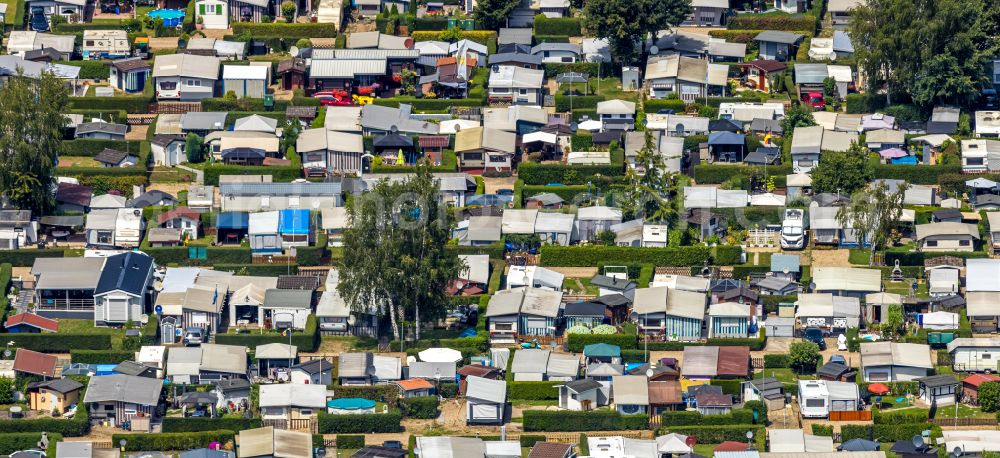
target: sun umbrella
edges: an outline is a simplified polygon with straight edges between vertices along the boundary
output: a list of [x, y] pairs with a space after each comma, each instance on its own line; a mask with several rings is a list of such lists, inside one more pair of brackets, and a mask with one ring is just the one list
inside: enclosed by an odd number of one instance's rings
[[979, 178], [965, 181], [966, 186], [967, 186], [979, 189], [991, 189], [997, 187], [998, 183], [994, 181], [984, 178]]
[[686, 436], [674, 433], [656, 437], [657, 447], [657, 451], [661, 454], [682, 454], [689, 453], [693, 450], [691, 448], [687, 443], [688, 437]]
[[880, 383], [876, 383], [874, 384], [868, 385], [867, 389], [870, 392], [877, 395], [883, 395], [889, 393], [890, 389], [887, 385]]
[[418, 353], [418, 356], [422, 362], [447, 363], [462, 361], [462, 354], [457, 350], [446, 348], [430, 348]]
[[838, 451], [864, 452], [877, 451], [880, 447], [880, 443], [860, 438], [855, 438], [847, 441], [838, 447]]
[[909, 154], [907, 152], [899, 148], [887, 148], [889, 149], [882, 150], [878, 153], [884, 158], [888, 158], [890, 159], [904, 157]]

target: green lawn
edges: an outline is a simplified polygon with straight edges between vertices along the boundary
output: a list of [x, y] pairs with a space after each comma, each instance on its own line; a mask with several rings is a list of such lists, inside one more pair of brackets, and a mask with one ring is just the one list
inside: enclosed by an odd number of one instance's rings
[[578, 284], [582, 284], [587, 294], [596, 295], [599, 293], [599, 287], [595, 286], [590, 283], [590, 278], [572, 278], [568, 277], [564, 279], [563, 288], [577, 291], [581, 290]]
[[769, 377], [773, 377], [783, 383], [795, 383], [799, 380], [810, 380], [815, 379], [815, 375], [811, 374], [796, 374], [792, 368], [766, 368], [754, 373], [754, 378]]
[[[994, 414], [983, 412], [978, 408], [969, 406], [962, 404], [958, 404], [958, 418], [993, 418]], [[935, 416], [936, 419], [947, 418], [956, 418], [956, 410], [954, 406], [945, 406], [937, 409]]]
[[705, 456], [703, 457], [709, 458], [713, 457], [714, 453], [715, 444], [701, 444], [699, 443], [694, 446], [694, 453], [698, 455]]
[[80, 334], [111, 335], [112, 348], [117, 349], [121, 348], [124, 335], [124, 330], [120, 328], [108, 327], [100, 327], [94, 326], [93, 320], [81, 319], [59, 319], [59, 329], [58, 333], [69, 334]]
[[[623, 91], [620, 87], [620, 80], [616, 78], [601, 78], [598, 88], [598, 78], [589, 78], [589, 91], [586, 95], [600, 95], [608, 99], [617, 99], [628, 100], [638, 102], [641, 92], [637, 91]], [[588, 89], [586, 84], [580, 83], [565, 83], [560, 85], [559, 92], [560, 94], [567, 90], [571, 86], [582, 94]]]
[[869, 265], [870, 251], [865, 249], [849, 249], [849, 260], [850, 264], [857, 265]]
[[85, 156], [63, 156], [59, 158], [59, 166], [64, 167], [85, 167], [96, 168], [102, 166], [94, 158]]

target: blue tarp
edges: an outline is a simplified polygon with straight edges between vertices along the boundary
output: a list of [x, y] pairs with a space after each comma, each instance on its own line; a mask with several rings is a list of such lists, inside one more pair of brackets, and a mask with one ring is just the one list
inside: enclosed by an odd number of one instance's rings
[[310, 212], [306, 209], [286, 209], [280, 211], [279, 233], [283, 234], [300, 235], [309, 234], [309, 228]]
[[95, 364], [95, 374], [99, 376], [116, 374], [117, 372], [113, 371], [117, 364]]
[[340, 410], [358, 410], [371, 409], [375, 407], [376, 403], [375, 401], [361, 398], [344, 398], [340, 399], [335, 399], [327, 402], [327, 407]]
[[216, 227], [220, 229], [248, 229], [249, 214], [244, 212], [223, 212], [218, 215], [216, 223]]
[[588, 344], [584, 348], [584, 355], [589, 358], [594, 357], [602, 357], [609, 358], [622, 356], [620, 346], [603, 343]]

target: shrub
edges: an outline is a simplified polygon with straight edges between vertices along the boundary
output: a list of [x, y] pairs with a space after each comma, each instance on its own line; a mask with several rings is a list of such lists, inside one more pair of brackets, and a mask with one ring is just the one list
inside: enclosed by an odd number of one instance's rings
[[788, 354], [764, 354], [764, 368], [789, 368], [791, 363]]
[[459, 387], [457, 383], [453, 382], [441, 382], [438, 387], [438, 395], [444, 398], [448, 399], [456, 397], [458, 392]]
[[829, 437], [833, 436], [833, 425], [817, 424], [812, 424], [812, 434], [816, 436]]
[[[700, 164], [695, 167], [694, 176], [699, 184], [720, 184], [725, 182], [734, 178], [739, 178], [748, 177], [753, 175], [764, 176], [764, 167], [760, 166], [730, 165], [722, 164]], [[767, 172], [768, 176], [783, 176], [792, 173], [791, 164], [785, 164], [777, 166], [767, 166]]]
[[580, 431], [605, 431], [628, 430], [640, 430], [649, 428], [649, 417], [645, 415], [622, 415], [615, 411], [592, 411], [588, 412], [576, 411], [549, 411], [529, 410], [523, 412], [523, 423], [524, 431], [531, 432]]
[[[41, 438], [41, 432], [13, 433], [5, 430], [3, 434], [0, 434], [0, 454], [9, 455], [19, 451], [37, 449], [37, 444]], [[54, 450], [56, 443], [62, 441], [62, 436], [57, 433], [48, 432], [48, 436], [50, 447]]]
[[544, 185], [552, 183], [558, 183], [568, 185], [576, 185], [585, 184], [595, 175], [599, 174], [605, 177], [619, 177], [624, 175], [624, 164], [613, 162], [609, 165], [585, 165], [569, 166], [562, 164], [541, 164], [529, 162], [523, 162], [518, 165], [518, 176], [528, 185]]
[[229, 417], [217, 418], [205, 418], [189, 417], [185, 418], [175, 417], [164, 417], [162, 421], [162, 431], [165, 433], [183, 433], [213, 431], [219, 430], [221, 428], [226, 430], [239, 431], [246, 429], [251, 429], [260, 427], [263, 422], [259, 419], [233, 418]]
[[720, 415], [704, 415], [696, 411], [669, 411], [661, 414], [662, 424], [674, 426], [691, 426], [714, 425], [746, 425], [753, 424], [753, 412], [751, 409], [744, 408], [740, 409], [734, 409], [730, 414]]
[[512, 400], [558, 400], [559, 396], [559, 391], [556, 387], [564, 382], [540, 381], [513, 381], [508, 383], [508, 398]]
[[808, 14], [799, 14], [793, 15], [777, 13], [773, 14], [754, 14], [738, 15], [730, 18], [727, 25], [728, 30], [772, 30], [796, 32], [811, 35], [816, 26], [816, 18]]
[[734, 246], [720, 246], [716, 247], [690, 246], [662, 248], [611, 247], [605, 246], [566, 246], [546, 245], [541, 248], [541, 258], [543, 266], [581, 266], [596, 265], [602, 262], [616, 262], [627, 263], [632, 262], [647, 263], [659, 266], [701, 266], [707, 260], [713, 260], [716, 265], [729, 265], [737, 263], [742, 249]]
[[339, 415], [320, 412], [318, 416], [318, 431], [322, 434], [361, 434], [384, 433], [395, 433], [404, 431], [401, 425], [402, 416], [400, 413]]
[[929, 421], [930, 413], [928, 409], [911, 408], [906, 410], [883, 412], [877, 409], [873, 409], [873, 424], [896, 424], [919, 423], [925, 423]]
[[134, 352], [128, 351], [98, 350], [85, 350], [71, 349], [70, 354], [72, 363], [95, 364], [117, 364], [123, 361], [134, 359]]
[[400, 394], [398, 385], [391, 384], [389, 385], [359, 386], [348, 386], [334, 385], [330, 388], [334, 391], [334, 398], [340, 399], [345, 398], [364, 398], [390, 404], [398, 403]]
[[421, 396], [419, 397], [404, 398], [399, 400], [399, 406], [403, 415], [409, 418], [426, 419], [432, 419], [437, 418], [439, 414], [438, 405], [438, 400], [437, 396]]
[[247, 34], [255, 37], [281, 37], [287, 39], [312, 38], [337, 38], [337, 28], [329, 24], [319, 23], [260, 23], [238, 22], [231, 25], [234, 35], [240, 35]]
[[981, 408], [985, 412], [992, 412], [1000, 410], [1000, 383], [994, 382], [986, 382], [979, 386], [978, 394], [978, 398]]
[[218, 442], [224, 446], [234, 442], [234, 432], [230, 430], [216, 430], [212, 431], [189, 432], [167, 433], [112, 434], [112, 443], [117, 445], [124, 439], [126, 443], [124, 447], [126, 451], [156, 451], [187, 450], [201, 448], [206, 448], [213, 442]]
[[534, 35], [553, 35], [580, 36], [582, 27], [582, 19], [574, 17], [550, 18], [542, 14], [537, 14], [534, 19]]
[[17, 333], [15, 334], [5, 334], [4, 340], [13, 342], [12, 346], [46, 353], [69, 353], [73, 350], [108, 350], [112, 348], [110, 335], [78, 334], [39, 334]]
[[337, 448], [350, 449], [359, 449], [365, 446], [365, 435], [348, 435], [342, 434], [336, 436], [336, 444]]
[[79, 61], [57, 61], [53, 63], [76, 67], [80, 68], [79, 78], [84, 79], [109, 79], [110, 67], [104, 60], [81, 60]]

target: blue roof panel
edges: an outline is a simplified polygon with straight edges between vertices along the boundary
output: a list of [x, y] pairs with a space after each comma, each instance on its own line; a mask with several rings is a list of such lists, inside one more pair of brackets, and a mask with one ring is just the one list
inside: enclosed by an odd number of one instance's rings
[[218, 215], [216, 223], [216, 227], [220, 229], [248, 229], [249, 214], [245, 212], [223, 212]]
[[286, 209], [280, 211], [280, 217], [279, 232], [282, 234], [300, 235], [309, 234], [309, 228], [310, 212], [306, 209]]

